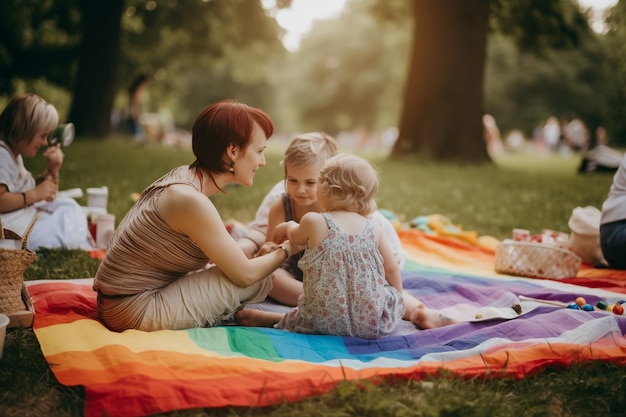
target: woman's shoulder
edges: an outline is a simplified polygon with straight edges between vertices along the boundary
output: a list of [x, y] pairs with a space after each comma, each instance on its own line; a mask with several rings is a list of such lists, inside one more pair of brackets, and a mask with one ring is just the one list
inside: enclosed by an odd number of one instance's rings
[[167, 186], [178, 183], [191, 183], [191, 175], [189, 167], [190, 166], [184, 165], [172, 169], [153, 182], [148, 188], [160, 187]]

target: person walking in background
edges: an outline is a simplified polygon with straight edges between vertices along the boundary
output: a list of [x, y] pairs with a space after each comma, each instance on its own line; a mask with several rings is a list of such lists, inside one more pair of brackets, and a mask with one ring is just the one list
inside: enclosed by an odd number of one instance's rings
[[504, 151], [504, 146], [502, 140], [501, 133], [493, 116], [489, 114], [484, 114], [482, 121], [483, 121], [484, 137], [486, 144], [488, 153], [492, 156], [502, 154]]
[[272, 286], [271, 275], [296, 249], [289, 241], [276, 245], [266, 245], [256, 257], [249, 259], [228, 232], [216, 208], [209, 197], [220, 192], [229, 184], [252, 185], [256, 171], [266, 164], [264, 153], [269, 139], [274, 131], [274, 124], [264, 111], [230, 100], [224, 100], [208, 106], [197, 116], [192, 129], [192, 147], [195, 158], [193, 164], [176, 167], [146, 188], [115, 231], [105, 256], [96, 273], [93, 285], [97, 295], [98, 315], [110, 329], [117, 331], [132, 329], [147, 331], [166, 329], [183, 329], [216, 325], [246, 303], [263, 301]]
[[146, 98], [147, 93], [147, 89], [151, 81], [151, 77], [145, 73], [140, 73], [132, 81], [128, 89], [129, 108], [128, 109], [128, 122], [129, 130], [134, 139], [138, 141], [143, 141], [145, 135], [141, 125], [140, 118]]
[[[53, 248], [94, 249], [89, 240], [87, 219], [80, 205], [73, 198], [57, 198], [60, 172], [64, 159], [64, 154], [59, 144], [48, 146], [48, 137], [58, 125], [59, 115], [54, 106], [35, 94], [23, 94], [13, 98], [0, 115], [0, 210], [4, 227], [22, 236], [38, 215], [28, 239], [28, 248], [37, 251], [40, 247]], [[24, 167], [23, 157], [34, 158], [41, 148], [46, 148], [43, 154], [47, 167], [39, 176], [35, 177]]]

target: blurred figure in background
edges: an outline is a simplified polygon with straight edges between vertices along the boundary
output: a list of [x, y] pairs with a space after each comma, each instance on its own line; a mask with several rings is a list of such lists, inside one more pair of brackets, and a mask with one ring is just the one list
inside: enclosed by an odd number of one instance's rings
[[128, 89], [129, 106], [128, 109], [128, 126], [131, 134], [135, 140], [141, 141], [146, 137], [140, 122], [140, 117], [143, 110], [143, 106], [146, 100], [147, 93], [147, 89], [151, 81], [151, 77], [145, 73], [140, 73], [132, 81]]
[[486, 143], [488, 153], [491, 155], [495, 155], [500, 154], [504, 151], [504, 147], [502, 142], [501, 133], [497, 125], [494, 117], [489, 114], [485, 114], [483, 117], [484, 138]]
[[558, 147], [561, 135], [561, 127], [557, 118], [551, 115], [547, 120], [544, 126], [543, 131], [543, 137], [546, 148], [549, 152], [555, 151]]
[[578, 171], [579, 173], [602, 172], [608, 172], [613, 173], [619, 168], [624, 154], [608, 147], [608, 139], [606, 130], [603, 126], [599, 126], [596, 130], [595, 135], [589, 142], [588, 148], [583, 152], [583, 156]]
[[585, 125], [581, 119], [576, 117], [571, 120], [565, 125], [564, 130], [564, 136], [565, 142], [570, 149], [575, 152], [581, 151], [587, 148], [589, 140], [589, 133]]

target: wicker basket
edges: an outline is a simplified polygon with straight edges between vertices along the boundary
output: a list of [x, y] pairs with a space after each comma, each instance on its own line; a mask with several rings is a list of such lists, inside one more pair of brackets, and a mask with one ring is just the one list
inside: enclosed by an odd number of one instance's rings
[[0, 215], [0, 239], [16, 240], [21, 242], [21, 249], [14, 249], [0, 248], [0, 313], [5, 314], [9, 314], [26, 309], [22, 298], [23, 274], [29, 264], [33, 262], [36, 257], [35, 253], [27, 249], [28, 237], [38, 217], [34, 218], [23, 237], [8, 229], [4, 229], [2, 223]]
[[575, 277], [582, 264], [581, 258], [569, 250], [553, 245], [530, 242], [506, 241], [496, 245], [495, 266], [495, 271], [499, 273], [520, 276], [535, 278], [544, 278], [561, 279], [571, 277]]

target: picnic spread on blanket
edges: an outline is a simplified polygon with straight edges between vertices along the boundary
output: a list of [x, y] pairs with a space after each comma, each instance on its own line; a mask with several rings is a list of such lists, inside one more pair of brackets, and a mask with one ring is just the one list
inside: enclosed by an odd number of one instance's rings
[[[59, 383], [69, 386], [83, 386], [86, 392], [85, 415], [141, 416], [183, 409], [235, 406], [262, 406], [303, 399], [331, 391], [340, 381], [386, 378], [420, 379], [444, 370], [463, 377], [525, 377], [551, 366], [566, 366], [585, 361], [600, 360], [626, 364], [626, 316], [612, 311], [626, 299], [626, 271], [592, 267], [583, 263], [575, 276], [558, 279], [530, 278], [497, 273], [494, 268], [498, 240], [454, 227], [444, 218], [426, 216], [407, 226], [398, 226], [398, 233], [406, 253], [406, 265], [402, 273], [404, 289], [414, 294], [429, 307], [436, 308], [458, 320], [457, 324], [430, 330], [419, 330], [405, 321], [389, 336], [375, 340], [346, 337], [290, 333], [282, 330], [229, 325], [174, 331], [145, 332], [130, 330], [119, 333], [108, 330], [97, 318], [96, 295], [92, 290], [90, 278], [78, 280], [32, 281], [26, 283], [35, 311], [34, 329], [44, 355]], [[273, 309], [278, 307], [267, 301], [251, 307]]]

